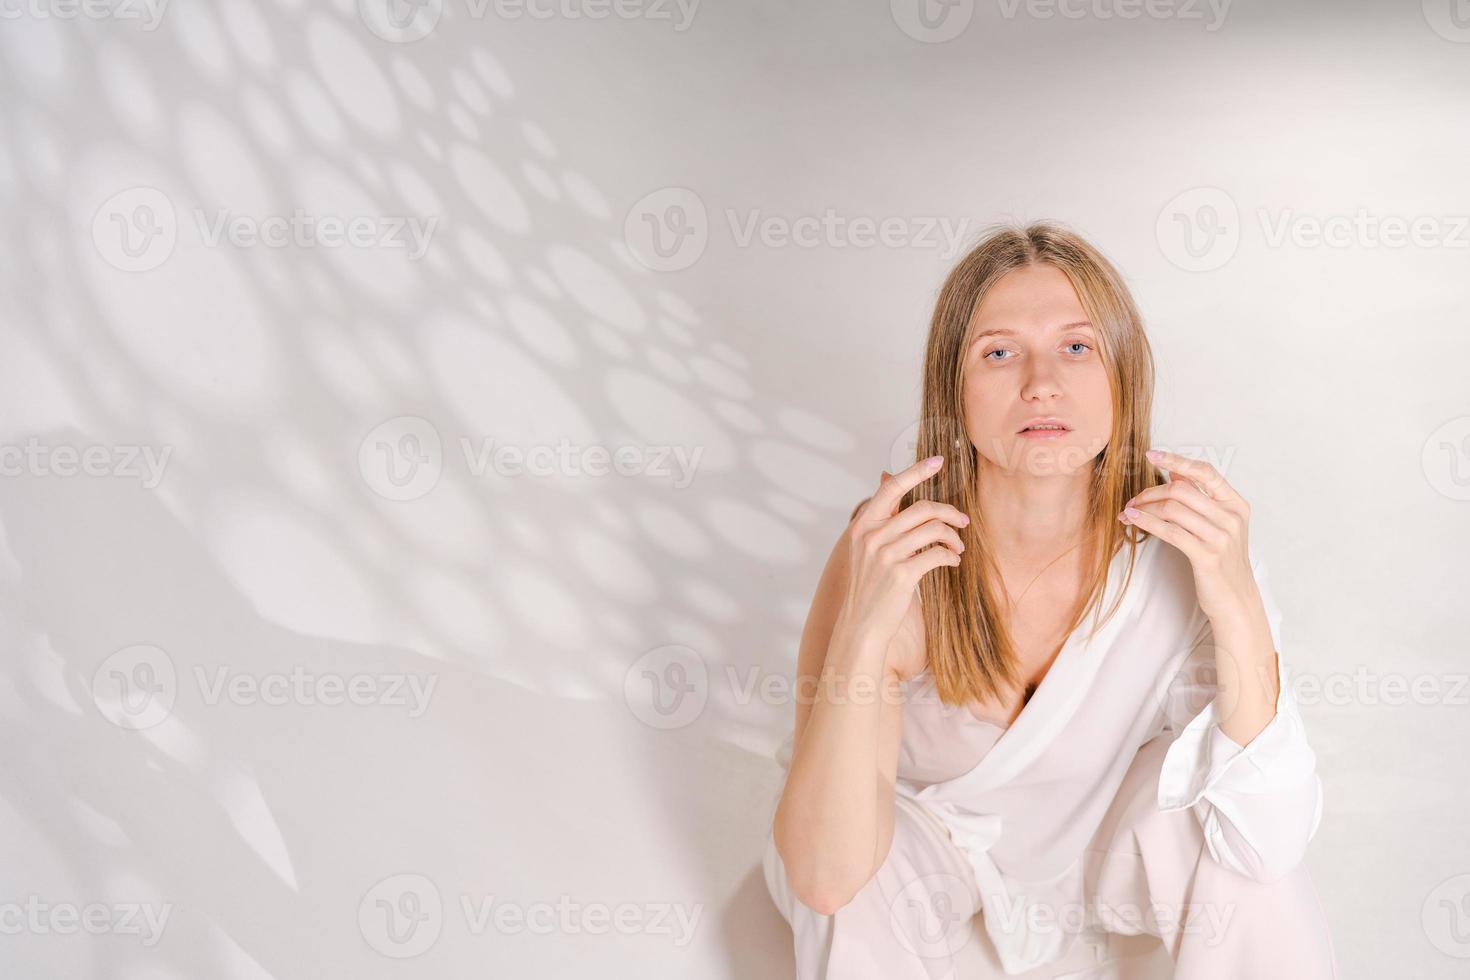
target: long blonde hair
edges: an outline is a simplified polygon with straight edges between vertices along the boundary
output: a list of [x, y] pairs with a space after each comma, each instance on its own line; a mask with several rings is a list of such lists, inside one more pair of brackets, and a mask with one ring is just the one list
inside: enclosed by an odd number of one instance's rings
[[[1119, 598], [1131, 577], [1142, 532], [1115, 519], [1125, 502], [1138, 493], [1166, 481], [1143, 454], [1149, 446], [1154, 364], [1140, 316], [1121, 275], [1101, 253], [1071, 230], [1045, 220], [1024, 226], [1004, 225], [992, 229], [949, 273], [940, 291], [932, 318], [926, 349], [921, 413], [915, 459], [943, 453], [945, 464], [937, 475], [906, 494], [901, 507], [923, 498], [947, 502], [978, 518], [977, 453], [964, 427], [965, 353], [969, 346], [973, 314], [988, 290], [1010, 271], [1035, 264], [1053, 265], [1068, 278], [1093, 326], [1101, 358], [1108, 373], [1114, 411], [1108, 446], [1093, 460], [1084, 535], [1091, 568], [1083, 600], [1067, 631], [1069, 636], [1104, 598], [1111, 561], [1120, 546], [1128, 546], [1127, 573]], [[941, 702], [953, 705], [994, 698], [1003, 689], [1020, 688], [1020, 668], [1013, 642], [999, 613], [1003, 603], [992, 590], [1001, 580], [981, 520], [974, 519], [960, 532], [969, 562], [933, 569], [919, 582], [929, 661]], [[1118, 607], [1116, 601], [1102, 621], [1106, 621]]]

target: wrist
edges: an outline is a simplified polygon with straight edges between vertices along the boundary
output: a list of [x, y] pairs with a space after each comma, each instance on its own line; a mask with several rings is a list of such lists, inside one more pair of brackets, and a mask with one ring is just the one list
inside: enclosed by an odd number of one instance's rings
[[1270, 637], [1270, 628], [1269, 621], [1263, 610], [1253, 610], [1248, 607], [1238, 607], [1224, 613], [1209, 617], [1212, 631], [1217, 638], [1228, 637], [1239, 639], [1264, 635]]
[[835, 623], [828, 651], [828, 662], [851, 668], [864, 668], [877, 669], [885, 664], [888, 642], [879, 639], [873, 630], [865, 624], [848, 618], [844, 615], [840, 615]]
[[1216, 630], [1253, 631], [1268, 622], [1262, 595], [1254, 579], [1250, 579], [1226, 591], [1221, 601], [1215, 602], [1216, 608], [1209, 616], [1212, 625]]

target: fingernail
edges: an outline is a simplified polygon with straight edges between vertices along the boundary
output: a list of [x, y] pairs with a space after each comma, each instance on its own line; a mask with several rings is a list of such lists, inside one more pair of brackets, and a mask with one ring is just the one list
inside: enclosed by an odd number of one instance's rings
[[1132, 507], [1126, 507], [1123, 512], [1130, 520], [1130, 521], [1142, 516], [1141, 511]]
[[936, 469], [943, 463], [943, 454], [933, 456], [924, 461], [926, 466], [931, 469]]
[[1118, 520], [1123, 523], [1128, 524], [1129, 522], [1125, 512], [1120, 512], [1117, 516]]
[[1162, 459], [1165, 454], [1162, 450], [1156, 449], [1150, 449], [1145, 454], [1148, 459], [1155, 461]]

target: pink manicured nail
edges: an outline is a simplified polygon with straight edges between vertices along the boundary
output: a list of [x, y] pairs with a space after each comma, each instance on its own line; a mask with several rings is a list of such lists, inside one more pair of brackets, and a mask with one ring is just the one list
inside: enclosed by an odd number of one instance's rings
[[931, 469], [937, 469], [943, 461], [943, 455], [935, 455], [925, 460], [925, 465]]
[[1165, 454], [1163, 451], [1156, 449], [1149, 449], [1145, 454], [1148, 459], [1155, 461], [1162, 459]]
[[1123, 512], [1131, 520], [1135, 520], [1142, 515], [1142, 512], [1136, 508], [1130, 507], [1126, 507]]

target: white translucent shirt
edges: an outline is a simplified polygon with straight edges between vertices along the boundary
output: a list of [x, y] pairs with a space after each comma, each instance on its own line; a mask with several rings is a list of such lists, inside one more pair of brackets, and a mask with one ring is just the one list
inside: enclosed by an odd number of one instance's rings
[[[1323, 788], [1290, 684], [1280, 639], [1280, 613], [1270, 589], [1264, 563], [1251, 551], [1252, 569], [1262, 595], [1276, 648], [1280, 689], [1274, 719], [1244, 748], [1220, 731], [1212, 627], [1197, 602], [1190, 563], [1181, 551], [1151, 535], [1137, 547], [1135, 567], [1120, 607], [1095, 634], [1088, 636], [1097, 616], [1112, 606], [1127, 568], [1127, 547], [1114, 556], [1102, 605], [1069, 637], [1023, 711], [1010, 727], [980, 719], [966, 708], [941, 706], [928, 670], [907, 683], [896, 792], [917, 800], [942, 821], [973, 869], [981, 898], [985, 926], [1006, 972], [1019, 973], [1064, 958], [1077, 933], [1056, 928], [1030, 911], [1083, 908], [1083, 857], [1138, 748], [1156, 735], [1171, 738], [1160, 775], [1158, 805], [1163, 812], [1190, 808], [1201, 823], [1209, 855], [1227, 868], [1261, 881], [1274, 881], [1298, 865], [1321, 820]], [[789, 767], [792, 737], [788, 734], [777, 759]]]

